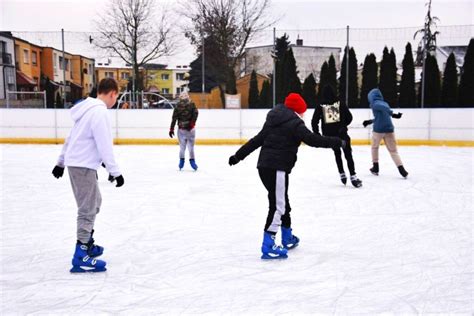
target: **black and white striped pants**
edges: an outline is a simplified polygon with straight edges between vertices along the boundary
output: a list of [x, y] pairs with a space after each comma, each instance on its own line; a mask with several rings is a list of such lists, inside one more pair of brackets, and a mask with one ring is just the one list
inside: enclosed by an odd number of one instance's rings
[[269, 207], [268, 214], [264, 230], [275, 235], [281, 226], [288, 228], [291, 228], [291, 220], [290, 213], [291, 209], [288, 197], [288, 184], [289, 176], [287, 172], [273, 169], [259, 168], [259, 175], [261, 180], [268, 192]]

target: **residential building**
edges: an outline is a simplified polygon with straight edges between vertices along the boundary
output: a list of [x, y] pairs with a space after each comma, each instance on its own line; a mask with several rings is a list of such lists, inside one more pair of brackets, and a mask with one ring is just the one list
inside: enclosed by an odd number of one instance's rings
[[116, 79], [119, 85], [120, 91], [126, 91], [129, 82], [129, 78], [132, 78], [133, 70], [130, 64], [127, 64], [118, 58], [109, 58], [105, 60], [100, 60], [95, 62], [95, 71], [97, 83], [104, 78], [112, 78]]
[[72, 71], [71, 76], [72, 82], [82, 87], [82, 93], [81, 97], [86, 97], [91, 91], [95, 84], [94, 79], [95, 76], [94, 71], [94, 59], [88, 58], [81, 55], [72, 55]]
[[144, 73], [144, 85], [146, 90], [150, 92], [155, 92], [169, 99], [172, 99], [174, 95], [173, 84], [174, 79], [173, 74], [173, 70], [167, 68], [167, 65], [159, 64], [147, 64], [143, 65]]
[[[341, 48], [337, 47], [305, 46], [304, 47], [302, 39], [298, 39], [296, 44], [291, 45], [296, 62], [299, 78], [302, 83], [311, 72], [318, 81], [322, 64], [330, 58], [331, 54], [334, 56], [336, 64], [336, 69], [340, 70], [340, 60]], [[253, 69], [258, 73], [266, 75], [273, 73], [273, 63], [274, 61], [272, 57], [273, 45], [265, 45], [267, 46], [250, 47], [245, 49], [245, 56], [240, 66], [241, 75], [245, 75], [251, 73]]]
[[14, 37], [15, 53], [16, 78], [17, 84], [17, 89], [20, 91], [35, 91], [40, 90], [41, 66], [42, 52], [43, 48], [22, 39]]
[[14, 38], [10, 32], [0, 32], [0, 99], [6, 99], [6, 91], [17, 91], [16, 82], [15, 52], [14, 43]]
[[178, 97], [180, 93], [184, 91], [188, 91], [189, 78], [189, 74], [190, 68], [188, 65], [176, 65], [175, 67], [171, 68], [172, 72], [173, 81], [172, 82], [173, 86], [172, 91], [175, 97]]
[[464, 63], [464, 58], [467, 51], [468, 45], [464, 46], [440, 46], [436, 47], [435, 56], [437, 60], [440, 71], [443, 72], [445, 68], [448, 57], [452, 53], [454, 54], [457, 68], [459, 74], [462, 67]]

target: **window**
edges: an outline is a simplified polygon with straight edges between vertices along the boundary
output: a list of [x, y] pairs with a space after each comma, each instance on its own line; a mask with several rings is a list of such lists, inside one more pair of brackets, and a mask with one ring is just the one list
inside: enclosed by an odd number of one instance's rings
[[169, 94], [169, 88], [162, 88], [162, 94]]
[[32, 63], [33, 65], [37, 65], [37, 53], [38, 52], [34, 51], [32, 53]]
[[176, 90], [176, 94], [178, 95], [182, 92], [184, 91], [184, 87], [177, 87]]
[[169, 74], [161, 74], [161, 79], [164, 80], [169, 80]]
[[59, 56], [59, 69], [62, 70], [63, 70], [63, 60], [62, 56]]
[[23, 51], [23, 61], [25, 64], [29, 64], [29, 51], [25, 49]]
[[184, 77], [185, 74], [183, 73], [176, 73], [176, 80], [182, 81], [185, 80]]
[[[15, 83], [15, 75], [14, 68], [10, 67], [4, 67], [4, 71], [6, 72], [6, 80], [9, 86], [10, 85], [14, 85]], [[15, 88], [11, 89], [14, 90], [15, 90]]]
[[105, 77], [108, 78], [114, 78], [114, 73], [112, 72], [105, 72]]
[[129, 79], [129, 73], [127, 72], [121, 72], [121, 78], [122, 80], [126, 80]]
[[66, 63], [65, 61], [66, 67], [65, 66], [67, 72], [68, 70], [69, 72], [69, 67], [70, 59], [66, 58], [65, 59]]
[[92, 64], [90, 64], [88, 65], [89, 73], [90, 74], [92, 75], [93, 71], [92, 68]]

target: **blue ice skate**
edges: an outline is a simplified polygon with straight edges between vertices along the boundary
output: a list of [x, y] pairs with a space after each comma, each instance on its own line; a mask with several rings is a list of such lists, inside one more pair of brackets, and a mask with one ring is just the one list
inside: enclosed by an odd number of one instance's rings
[[88, 254], [89, 247], [85, 244], [78, 242], [76, 245], [75, 252], [72, 261], [72, 266], [73, 266], [70, 270], [71, 273], [99, 272], [103, 272], [106, 271], [106, 262], [102, 260], [95, 259], [91, 257]]
[[287, 249], [286, 249], [281, 246], [277, 246], [275, 243], [275, 236], [267, 232], [264, 232], [264, 237], [261, 250], [262, 250], [262, 254], [261, 259], [283, 259], [287, 258]]
[[93, 238], [94, 230], [92, 230], [90, 238], [87, 244], [88, 248], [88, 255], [93, 258], [98, 257], [102, 255], [104, 250], [104, 247], [97, 245], [94, 244], [95, 240]]
[[181, 169], [183, 168], [185, 163], [185, 159], [184, 158], [180, 158], [179, 163], [179, 170], [183, 170]]
[[197, 171], [198, 167], [195, 162], [195, 159], [190, 159], [189, 161], [192, 168], [196, 171]]
[[299, 242], [300, 241], [298, 237], [292, 234], [292, 230], [291, 228], [287, 228], [282, 226], [281, 228], [282, 234], [282, 244], [284, 248], [289, 250], [294, 248], [298, 246]]

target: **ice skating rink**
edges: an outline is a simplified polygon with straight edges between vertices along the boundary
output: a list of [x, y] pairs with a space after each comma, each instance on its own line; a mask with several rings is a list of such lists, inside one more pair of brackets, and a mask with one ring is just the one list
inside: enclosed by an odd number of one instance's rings
[[381, 147], [380, 177], [370, 175], [370, 146], [354, 146], [356, 169], [363, 182], [363, 188], [344, 187], [340, 182], [331, 150], [300, 147], [298, 162], [290, 177], [290, 198], [294, 231], [301, 239], [300, 246], [290, 252], [288, 260], [268, 262], [260, 260], [260, 248], [267, 209], [266, 193], [256, 171], [258, 151], [236, 166], [228, 167], [227, 160], [238, 146], [197, 146], [196, 151], [199, 172], [191, 172], [188, 162], [184, 171], [178, 172], [178, 146], [115, 146], [115, 152], [125, 178], [125, 186], [117, 188], [107, 182], [107, 174], [103, 169], [98, 173], [104, 203], [96, 223], [96, 242], [106, 248], [102, 259], [107, 261], [107, 273], [71, 275], [69, 269], [75, 243], [76, 207], [67, 173], [59, 181], [50, 174], [62, 146], [34, 145], [1, 145], [1, 223], [0, 265], [1, 269], [1, 315], [118, 314], [128, 315], [153, 314], [371, 314], [378, 313], [423, 314], [434, 313], [473, 314], [473, 175], [474, 149], [446, 147], [399, 147], [401, 156], [410, 175], [406, 181], [400, 177], [385, 148]]

